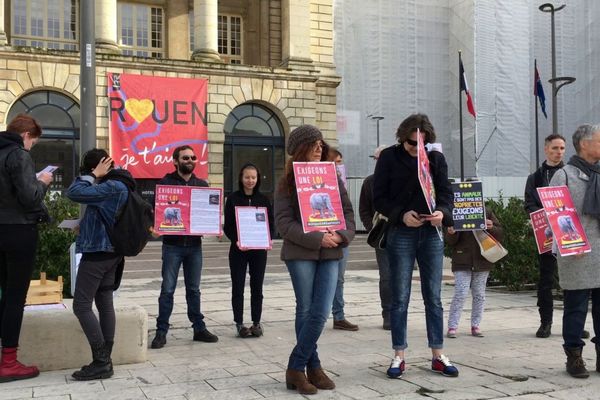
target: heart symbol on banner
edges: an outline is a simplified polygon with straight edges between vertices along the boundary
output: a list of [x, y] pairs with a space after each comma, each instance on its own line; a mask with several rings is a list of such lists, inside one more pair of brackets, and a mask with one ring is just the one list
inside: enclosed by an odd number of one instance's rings
[[139, 99], [127, 99], [125, 102], [125, 108], [129, 115], [133, 118], [139, 123], [146, 119], [152, 112], [154, 108], [154, 106], [151, 100], [147, 99], [137, 100]]

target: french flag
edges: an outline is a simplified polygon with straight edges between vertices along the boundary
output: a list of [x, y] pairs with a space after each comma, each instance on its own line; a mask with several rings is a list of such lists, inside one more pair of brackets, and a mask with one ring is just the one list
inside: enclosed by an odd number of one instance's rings
[[465, 92], [467, 100], [467, 108], [469, 113], [476, 119], [476, 115], [474, 106], [471, 95], [468, 88], [467, 82], [463, 65], [461, 58], [459, 61], [460, 87], [460, 90]]

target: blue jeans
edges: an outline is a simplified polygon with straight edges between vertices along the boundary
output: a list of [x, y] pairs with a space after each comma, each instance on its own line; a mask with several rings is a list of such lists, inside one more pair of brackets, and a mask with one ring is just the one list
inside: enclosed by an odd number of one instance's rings
[[391, 300], [390, 277], [390, 269], [388, 257], [387, 253], [385, 249], [375, 249], [375, 253], [379, 271], [379, 291], [383, 318], [390, 318]]
[[287, 260], [285, 262], [291, 277], [296, 299], [296, 312], [295, 327], [297, 343], [289, 358], [288, 368], [303, 371], [307, 368], [312, 369], [321, 367], [317, 351], [317, 343], [330, 312], [335, 291], [339, 266], [339, 260], [321, 260], [317, 261], [305, 260]]
[[349, 247], [345, 247], [342, 249], [343, 253], [343, 257], [339, 261], [339, 267], [337, 280], [337, 284], [333, 301], [332, 310], [333, 317], [335, 321], [340, 321], [345, 319], [344, 310], [344, 284], [345, 280], [344, 278], [346, 267], [349, 251]]
[[184, 279], [186, 291], [187, 313], [189, 319], [192, 323], [195, 331], [205, 329], [204, 317], [200, 310], [200, 285], [202, 265], [202, 250], [201, 246], [179, 246], [163, 244], [162, 251], [162, 279], [161, 292], [159, 298], [159, 311], [157, 319], [157, 332], [167, 333], [169, 326], [169, 319], [171, 315], [173, 307], [173, 298], [176, 287], [180, 267], [183, 263]]
[[394, 227], [389, 230], [386, 248], [390, 267], [390, 285], [392, 296], [392, 303], [390, 316], [393, 350], [403, 350], [407, 348], [407, 314], [411, 291], [411, 284], [414, 263], [417, 259], [420, 273], [421, 291], [425, 307], [425, 311], [428, 345], [432, 349], [443, 349], [443, 309], [441, 301], [441, 286], [443, 262], [443, 252], [444, 246], [435, 229], [429, 225], [417, 228]]
[[598, 334], [600, 334], [600, 287], [593, 289], [571, 290], [563, 290], [564, 300], [563, 323], [563, 329], [562, 331], [565, 348], [581, 348], [586, 344], [581, 338], [587, 316], [589, 300], [591, 294], [592, 304], [592, 315], [595, 337], [592, 342], [597, 343]]

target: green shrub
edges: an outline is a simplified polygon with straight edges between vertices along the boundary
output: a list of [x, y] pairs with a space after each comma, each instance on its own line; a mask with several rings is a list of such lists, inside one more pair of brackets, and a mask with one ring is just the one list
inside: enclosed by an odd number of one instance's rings
[[75, 235], [73, 231], [69, 229], [58, 228], [58, 224], [65, 219], [74, 219], [78, 217], [79, 213], [79, 206], [60, 194], [48, 194], [45, 202], [51, 218], [51, 222], [39, 224], [39, 238], [36, 257], [36, 267], [34, 271], [33, 279], [39, 279], [40, 272], [46, 272], [48, 279], [56, 280], [58, 276], [62, 276], [64, 284], [63, 289], [63, 295], [70, 298], [70, 267], [69, 246], [75, 241]]
[[501, 192], [500, 198], [496, 200], [488, 200], [485, 205], [495, 213], [503, 228], [503, 237], [502, 244], [508, 251], [508, 255], [498, 262], [490, 274], [490, 284], [505, 285], [511, 290], [522, 290], [526, 284], [537, 284], [539, 272], [537, 266], [537, 249], [529, 221], [529, 216], [524, 209], [524, 201], [516, 197], [512, 197], [505, 203]]

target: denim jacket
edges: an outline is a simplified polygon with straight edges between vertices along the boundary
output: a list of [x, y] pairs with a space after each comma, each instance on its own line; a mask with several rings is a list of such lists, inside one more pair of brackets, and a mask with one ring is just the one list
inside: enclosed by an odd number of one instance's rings
[[94, 183], [94, 178], [88, 175], [84, 175], [77, 178], [71, 185], [66, 192], [66, 196], [73, 201], [79, 203], [87, 205], [84, 215], [80, 223], [79, 229], [79, 233], [76, 240], [76, 251], [80, 253], [99, 252], [114, 252], [113, 247], [108, 236], [104, 223], [105, 219], [110, 225], [114, 224], [116, 213], [126, 202], [128, 194], [128, 188], [124, 183], [114, 180], [107, 180], [98, 184]]

